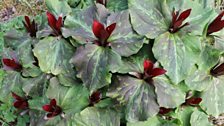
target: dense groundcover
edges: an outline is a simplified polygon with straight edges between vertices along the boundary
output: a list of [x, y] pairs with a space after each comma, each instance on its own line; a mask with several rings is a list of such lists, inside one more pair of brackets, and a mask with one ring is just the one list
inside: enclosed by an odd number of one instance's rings
[[41, 15], [31, 16], [26, 16], [16, 19], [16, 25], [4, 34], [0, 34], [1, 39], [4, 43], [4, 49], [1, 56], [2, 60], [1, 78], [0, 93], [0, 116], [1, 124], [7, 126], [15, 125], [20, 126], [28, 125], [33, 126], [212, 126], [208, 119], [209, 116], [217, 117], [224, 112], [224, 54], [224, 43], [222, 29], [224, 25], [224, 12], [219, 13], [210, 8], [206, 8], [196, 1], [186, 0], [89, 0], [46, 0], [47, 12]]

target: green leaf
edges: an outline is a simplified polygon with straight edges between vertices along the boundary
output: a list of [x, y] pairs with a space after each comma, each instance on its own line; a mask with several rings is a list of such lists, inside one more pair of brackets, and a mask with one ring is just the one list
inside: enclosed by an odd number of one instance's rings
[[157, 104], [155, 91], [153, 86], [151, 86], [143, 80], [142, 80], [127, 76], [117, 76], [117, 78], [114, 78], [113, 80], [112, 86], [107, 94], [110, 97], [115, 98], [121, 102], [122, 103], [127, 103], [126, 106], [126, 118], [129, 122], [143, 121], [149, 118], [150, 117], [155, 116], [159, 111], [159, 105]]
[[204, 126], [214, 126], [209, 122], [208, 117], [209, 116], [205, 114], [205, 113], [198, 110], [196, 110], [192, 113], [190, 121], [191, 126], [201, 126], [199, 125]]
[[73, 118], [74, 122], [73, 121], [72, 125], [83, 126], [120, 126], [120, 118], [119, 113], [113, 110], [108, 108], [109, 109], [100, 109], [93, 107], [89, 107], [80, 112], [80, 114], [76, 114]]
[[207, 75], [209, 74], [204, 71], [195, 69], [193, 70], [192, 71], [190, 75], [189, 75], [185, 81], [186, 85], [188, 85], [188, 86], [191, 90], [202, 91], [203, 91], [213, 82], [212, 77], [213, 76]]
[[71, 61], [75, 66], [78, 72], [78, 77], [81, 78], [85, 86], [92, 92], [98, 89], [110, 84], [111, 80], [111, 73], [109, 73], [110, 71], [115, 72], [119, 68], [119, 64], [121, 64], [121, 58], [117, 53], [112, 50], [108, 48], [101, 47], [94, 44], [87, 44], [87, 45], [79, 47], [76, 51], [75, 55], [71, 60]]
[[210, 72], [211, 67], [212, 68], [218, 63], [221, 52], [213, 47], [208, 45], [205, 45], [205, 46], [202, 51], [200, 55], [200, 59], [198, 65], [199, 65], [199, 69], [207, 72]]
[[180, 126], [174, 122], [172, 121], [174, 120], [165, 120], [157, 116], [155, 116], [150, 118], [146, 121], [140, 121], [135, 123], [131, 123], [129, 122], [128, 121], [127, 126]]
[[222, 93], [224, 89], [223, 80], [224, 82], [224, 76], [221, 76], [217, 77], [213, 77], [213, 79], [211, 83], [204, 92], [203, 92], [201, 97], [202, 99], [201, 105], [204, 110], [210, 115], [210, 114], [216, 117], [220, 114], [224, 112], [224, 107], [223, 109], [224, 103], [224, 99], [223, 101], [224, 94]]
[[112, 13], [107, 19], [107, 24], [109, 24], [116, 23], [116, 27], [111, 36], [108, 40], [111, 44], [112, 49], [122, 56], [128, 57], [129, 56], [137, 53], [143, 45], [143, 37], [140, 36], [136, 34], [135, 33], [132, 28], [129, 18], [129, 11], [121, 11], [123, 12], [116, 13]]
[[32, 99], [28, 100], [29, 106], [30, 109], [34, 110], [43, 111], [42, 106], [50, 102], [49, 98], [48, 100], [46, 96], [42, 96], [44, 97], [36, 97]]
[[[131, 19], [134, 28], [139, 34], [144, 35], [145, 35], [149, 38], [155, 38], [159, 35], [163, 33], [168, 30], [168, 25], [169, 25], [165, 19], [164, 18], [162, 13], [161, 12], [161, 8], [159, 7], [160, 5], [158, 1], [146, 0], [129, 0], [129, 4]], [[148, 4], [145, 4], [146, 3]]]
[[15, 92], [19, 95], [20, 95], [24, 94], [21, 92], [23, 92], [22, 89], [22, 85], [23, 83], [22, 78], [20, 73], [13, 71], [8, 71], [3, 80], [3, 83], [0, 89], [0, 101], [7, 101], [9, 97], [10, 99], [11, 95], [11, 91]]
[[45, 94], [46, 90], [46, 84], [48, 80], [46, 75], [45, 74], [41, 74], [40, 76], [33, 78], [28, 78], [24, 79], [23, 84], [22, 90], [23, 88], [23, 90], [26, 94], [27, 95], [34, 97], [37, 96], [43, 96]]
[[69, 72], [68, 70], [71, 68], [71, 64], [68, 62], [72, 56], [73, 52], [74, 54], [74, 50], [73, 48], [68, 42], [63, 39], [62, 39], [55, 37], [48, 37], [43, 39], [37, 44], [36, 44], [34, 49], [33, 50], [34, 54], [37, 58], [39, 62], [40, 69], [44, 72], [49, 73], [56, 75]]
[[153, 48], [153, 50], [155, 57], [161, 64], [167, 72], [168, 73], [166, 73], [175, 84], [177, 84], [183, 80], [188, 76], [191, 69], [197, 61], [200, 53], [200, 41], [198, 37], [187, 35], [183, 36], [176, 34], [171, 34], [167, 32], [158, 37], [155, 41]]
[[178, 109], [176, 113], [177, 113], [177, 117], [181, 122], [182, 125], [180, 126], [191, 126], [190, 122], [192, 113], [194, 112], [196, 108], [190, 106], [186, 106], [182, 108], [178, 108]]
[[157, 97], [158, 104], [163, 107], [168, 108], [174, 108], [180, 105], [185, 102], [185, 96], [186, 96], [184, 92], [183, 92], [179, 89], [173, 85], [171, 83], [170, 85], [170, 81], [167, 78], [163, 76], [161, 76], [154, 78], [154, 82], [155, 90]]
[[56, 99], [57, 103], [60, 107], [62, 107], [64, 113], [69, 114], [75, 113], [80, 111], [87, 106], [88, 106], [89, 102], [88, 100], [89, 96], [89, 93], [87, 89], [81, 85], [74, 85], [70, 87], [68, 87], [61, 85], [57, 79], [55, 77], [50, 80], [50, 83], [46, 93], [47, 97], [51, 99]]
[[118, 11], [124, 10], [128, 9], [128, 0], [107, 0], [107, 6], [106, 6], [109, 10], [117, 12], [115, 11]]
[[71, 13], [71, 9], [70, 7], [67, 3], [67, 2], [63, 0], [64, 1], [58, 0], [46, 0], [45, 3], [46, 1], [46, 5], [49, 11], [57, 15], [58, 16], [61, 14], [65, 15], [69, 13], [70, 11]]

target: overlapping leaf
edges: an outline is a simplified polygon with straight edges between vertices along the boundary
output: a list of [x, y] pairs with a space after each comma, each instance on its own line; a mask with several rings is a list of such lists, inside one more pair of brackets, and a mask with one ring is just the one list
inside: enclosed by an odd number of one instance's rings
[[74, 63], [78, 72], [78, 77], [81, 78], [84, 83], [85, 86], [92, 92], [111, 83], [111, 73], [109, 73], [110, 71], [115, 72], [118, 68], [119, 64], [121, 64], [121, 58], [117, 53], [112, 50], [108, 48], [104, 48], [93, 44], [87, 44], [87, 45], [79, 47], [76, 51], [75, 55], [71, 60], [72, 63]]
[[87, 89], [81, 85], [74, 85], [70, 87], [67, 87], [60, 84], [57, 78], [52, 78], [50, 81], [50, 83], [46, 93], [46, 96], [51, 99], [56, 99], [58, 103], [58, 105], [64, 110], [62, 111], [66, 113], [64, 114], [73, 114], [79, 112], [83, 109], [88, 106], [89, 102], [88, 100], [89, 94]]
[[159, 106], [161, 106], [169, 108], [173, 108], [179, 105], [184, 102], [185, 96], [181, 91], [176, 88], [175, 88], [170, 84], [169, 83], [167, 79], [158, 77], [154, 78], [152, 86], [143, 80], [134, 78], [129, 76], [117, 76], [112, 84], [112, 88], [109, 91], [107, 95], [111, 97], [115, 98], [121, 102], [122, 103], [127, 103], [126, 108], [126, 119], [131, 122], [134, 122], [139, 120], [142, 121], [146, 120], [146, 119], [155, 115], [159, 112]]
[[153, 52], [155, 56], [155, 57], [167, 71], [167, 73], [166, 73], [175, 84], [177, 84], [183, 80], [188, 76], [190, 71], [194, 65], [196, 63], [200, 53], [200, 41], [198, 37], [187, 35], [181, 37], [176, 34], [171, 34], [167, 32], [156, 38], [153, 48]]
[[37, 44], [36, 44], [34, 49], [33, 50], [34, 55], [36, 56], [39, 62], [40, 69], [44, 72], [47, 73], [51, 73], [55, 75], [57, 75], [63, 73], [67, 73], [71, 66], [69, 62], [70, 58], [71, 58], [74, 51], [73, 47], [66, 41], [64, 39], [60, 39], [56, 37], [48, 37], [43, 39]]
[[73, 121], [72, 125], [85, 126], [120, 126], [120, 117], [118, 113], [112, 109], [99, 109], [94, 107], [90, 107], [85, 109], [78, 114], [77, 114], [73, 117], [74, 123]]

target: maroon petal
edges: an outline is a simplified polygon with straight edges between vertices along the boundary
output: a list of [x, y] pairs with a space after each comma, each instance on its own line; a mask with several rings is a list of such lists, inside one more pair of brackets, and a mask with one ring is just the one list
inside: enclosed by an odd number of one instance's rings
[[58, 29], [59, 33], [62, 26], [62, 16], [60, 16], [57, 21], [56, 25], [57, 31]]
[[5, 66], [6, 64], [6, 66], [11, 68], [15, 70], [21, 69], [23, 67], [21, 65], [17, 63], [14, 59], [11, 59], [3, 58], [3, 62]]
[[51, 28], [55, 29], [57, 20], [56, 19], [54, 15], [49, 12], [45, 13], [47, 14], [48, 23]]
[[22, 100], [24, 99], [13, 92], [10, 93], [12, 93], [12, 97], [16, 99], [17, 100]]
[[19, 100], [15, 102], [14, 102], [13, 106], [16, 108], [21, 109], [26, 109], [28, 106], [28, 102], [23, 100]]
[[42, 106], [42, 109], [48, 112], [52, 112], [53, 110], [52, 106], [50, 105], [46, 105]]
[[52, 106], [56, 106], [56, 104], [57, 104], [55, 99], [52, 99], [50, 102], [51, 107]]
[[101, 92], [97, 91], [95, 93], [94, 91], [90, 97], [89, 98], [91, 106], [92, 105], [99, 102], [101, 98]]
[[224, 73], [224, 63], [222, 63], [222, 64], [214, 68], [210, 71], [211, 75], [216, 76], [223, 75]]
[[161, 68], [154, 68], [152, 71], [151, 76], [154, 77], [165, 74], [166, 72], [167, 71]]
[[159, 114], [163, 115], [168, 113], [173, 110], [170, 108], [168, 108], [160, 107]]
[[183, 20], [184, 20], [189, 17], [190, 13], [191, 13], [191, 9], [186, 9], [188, 10], [183, 11], [178, 18], [178, 21]]
[[106, 6], [107, 2], [107, 0], [96, 0], [96, 2], [101, 4], [105, 6]]
[[104, 25], [99, 22], [96, 20], [93, 21], [92, 30], [93, 32], [96, 37], [99, 38], [101, 37], [101, 31], [104, 30]]
[[224, 27], [224, 20], [222, 20], [222, 18], [224, 15], [224, 11], [222, 11], [215, 19], [211, 24], [209, 24], [207, 32], [207, 35], [212, 34], [210, 33], [216, 32], [220, 30]]
[[191, 105], [198, 105], [202, 100], [202, 98], [197, 98], [191, 97], [193, 98], [190, 98], [186, 100], [186, 104]]
[[154, 65], [153, 62], [152, 62], [149, 60], [144, 60], [144, 65], [143, 63], [144, 67], [144, 72], [147, 72], [152, 70]]
[[111, 34], [114, 30], [116, 26], [116, 23], [114, 23], [112, 24], [106, 28], [106, 30], [109, 34], [110, 37]]
[[31, 27], [31, 25], [30, 20], [28, 16], [23, 17], [25, 18], [26, 23], [29, 28]]

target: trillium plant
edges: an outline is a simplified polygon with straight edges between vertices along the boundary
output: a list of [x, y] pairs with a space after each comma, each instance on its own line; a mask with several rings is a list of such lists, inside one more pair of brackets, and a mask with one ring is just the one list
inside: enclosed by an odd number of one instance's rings
[[218, 118], [224, 111], [224, 38], [223, 30], [224, 26], [224, 12], [212, 9], [205, 4], [201, 4], [201, 0], [46, 0], [47, 11], [42, 14], [17, 17], [4, 24], [7, 28], [0, 34], [3, 45], [1, 56], [2, 66], [0, 73], [0, 124], [8, 126], [125, 126], [213, 126], [210, 117]]

